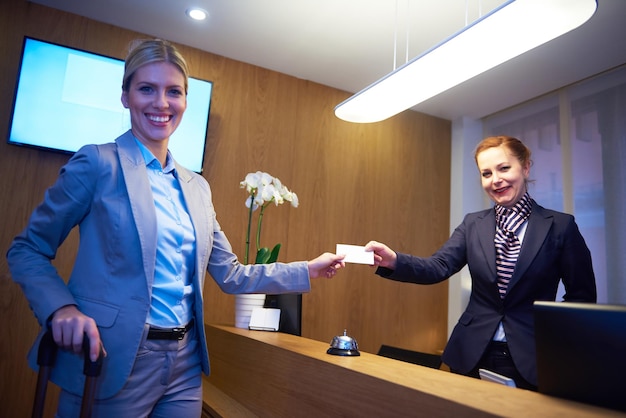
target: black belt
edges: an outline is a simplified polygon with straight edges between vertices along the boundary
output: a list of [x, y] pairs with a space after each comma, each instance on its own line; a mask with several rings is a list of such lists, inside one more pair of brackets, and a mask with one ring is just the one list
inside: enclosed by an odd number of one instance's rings
[[499, 341], [491, 341], [489, 345], [489, 349], [493, 351], [496, 351], [507, 356], [509, 356], [509, 350], [507, 342]]
[[151, 326], [147, 335], [147, 339], [158, 340], [182, 340], [187, 332], [193, 328], [194, 322], [193, 318], [185, 327], [167, 328], [156, 328]]

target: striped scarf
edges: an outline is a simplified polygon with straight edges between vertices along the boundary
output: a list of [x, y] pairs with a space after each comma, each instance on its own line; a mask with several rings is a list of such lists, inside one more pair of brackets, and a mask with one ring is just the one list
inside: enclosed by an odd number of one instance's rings
[[511, 208], [506, 208], [500, 205], [495, 205], [496, 221], [496, 233], [494, 239], [496, 250], [497, 283], [500, 296], [504, 298], [506, 294], [508, 285], [514, 271], [521, 247], [521, 243], [516, 234], [517, 231], [530, 215], [533, 201], [526, 192], [523, 197]]

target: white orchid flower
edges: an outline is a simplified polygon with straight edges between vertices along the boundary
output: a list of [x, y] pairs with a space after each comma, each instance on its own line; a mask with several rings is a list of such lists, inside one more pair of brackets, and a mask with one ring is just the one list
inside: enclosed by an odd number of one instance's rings
[[[258, 171], [256, 172], [247, 174], [244, 180], [240, 182], [240, 188], [245, 188], [248, 194], [245, 205], [249, 210], [248, 226], [244, 262], [248, 263], [251, 224], [252, 222], [252, 214], [256, 209], [261, 208], [258, 223], [256, 236], [257, 252], [257, 262], [275, 261], [281, 244], [277, 244], [271, 254], [267, 248], [263, 248], [263, 250], [268, 250], [264, 253], [260, 252], [260, 239], [261, 223], [263, 218], [263, 214], [268, 204], [272, 202], [277, 206], [287, 201], [294, 207], [298, 207], [299, 202], [297, 195], [284, 186], [280, 180], [264, 172]], [[259, 257], [259, 254], [266, 254], [266, 257]]]
[[252, 195], [251, 195], [246, 199], [245, 206], [249, 209], [252, 201], [253, 203], [254, 201], [252, 210], [255, 211], [259, 208], [259, 204], [254, 200]]
[[263, 202], [269, 203], [273, 200], [276, 193], [276, 189], [273, 184], [269, 183], [271, 184], [263, 185], [258, 191], [257, 196], [260, 196]]
[[283, 195], [285, 201], [286, 201], [290, 202], [292, 207], [297, 208], [299, 203], [298, 196], [293, 192], [288, 192], [287, 194]]

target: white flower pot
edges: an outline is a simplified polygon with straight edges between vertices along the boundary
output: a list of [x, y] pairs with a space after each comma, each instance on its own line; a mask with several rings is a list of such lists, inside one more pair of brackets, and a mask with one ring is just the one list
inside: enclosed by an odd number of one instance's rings
[[265, 302], [265, 294], [243, 294], [239, 295], [235, 295], [235, 327], [240, 328], [248, 329], [252, 310], [257, 307], [263, 307]]

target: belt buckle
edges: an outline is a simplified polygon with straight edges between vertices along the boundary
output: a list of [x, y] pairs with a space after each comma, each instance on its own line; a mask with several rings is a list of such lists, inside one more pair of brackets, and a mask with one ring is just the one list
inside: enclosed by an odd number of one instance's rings
[[177, 340], [181, 340], [184, 338], [186, 331], [187, 330], [183, 327], [179, 327], [181, 328], [173, 328], [172, 331], [173, 335], [175, 336]]

